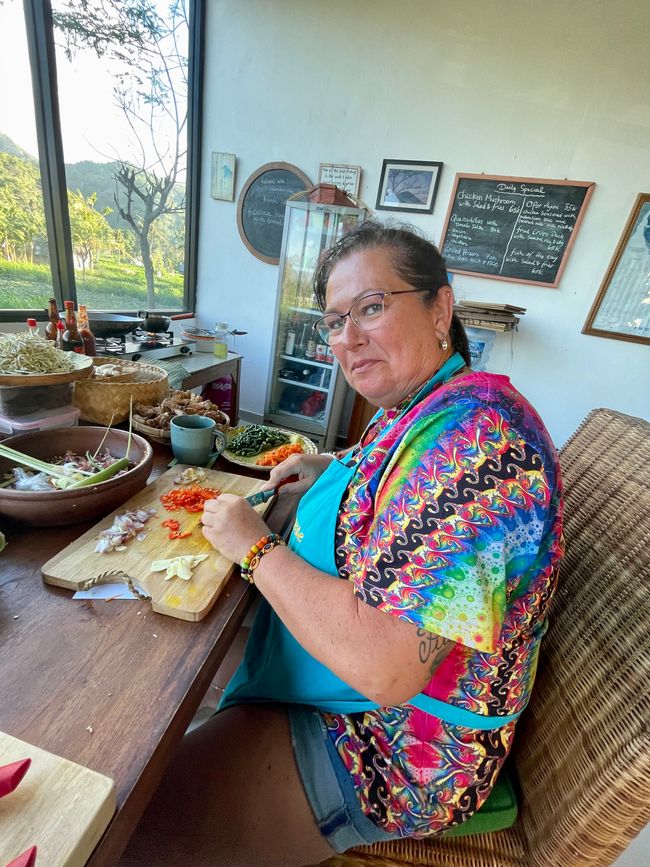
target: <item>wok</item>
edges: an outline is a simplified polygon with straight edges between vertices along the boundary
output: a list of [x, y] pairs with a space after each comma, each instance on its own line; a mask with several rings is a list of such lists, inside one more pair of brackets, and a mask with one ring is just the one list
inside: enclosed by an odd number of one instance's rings
[[143, 325], [142, 318], [131, 317], [118, 314], [102, 313], [95, 313], [89, 312], [89, 326], [94, 335], [101, 338], [121, 336], [132, 332]]

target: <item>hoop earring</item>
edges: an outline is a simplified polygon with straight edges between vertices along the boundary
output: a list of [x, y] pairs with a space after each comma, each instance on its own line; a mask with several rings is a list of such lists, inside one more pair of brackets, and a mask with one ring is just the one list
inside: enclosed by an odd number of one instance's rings
[[442, 341], [440, 343], [440, 348], [441, 348], [443, 352], [448, 350], [449, 345], [446, 337], [444, 337]]

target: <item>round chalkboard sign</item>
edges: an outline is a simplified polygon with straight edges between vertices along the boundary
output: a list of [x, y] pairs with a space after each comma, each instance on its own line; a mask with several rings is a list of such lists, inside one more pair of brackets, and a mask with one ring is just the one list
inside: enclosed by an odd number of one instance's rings
[[311, 188], [312, 184], [307, 176], [295, 166], [285, 162], [266, 163], [248, 178], [239, 197], [237, 216], [238, 228], [243, 242], [253, 255], [265, 262], [278, 265], [281, 249], [285, 211], [285, 203], [288, 197], [296, 193]]

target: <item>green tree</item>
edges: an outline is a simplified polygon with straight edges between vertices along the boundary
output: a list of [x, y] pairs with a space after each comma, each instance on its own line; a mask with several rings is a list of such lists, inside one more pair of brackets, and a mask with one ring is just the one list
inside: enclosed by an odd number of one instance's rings
[[111, 212], [111, 208], [104, 208], [101, 212], [96, 210], [95, 206], [97, 194], [86, 197], [79, 191], [75, 192], [68, 190], [68, 204], [70, 219], [73, 251], [76, 263], [80, 264], [84, 279], [87, 270], [92, 271], [96, 264], [102, 251], [109, 250], [113, 241], [114, 232], [106, 220], [106, 215]]
[[39, 170], [35, 164], [22, 158], [5, 153], [0, 153], [0, 254], [9, 261], [21, 260], [33, 261], [34, 249], [37, 242], [45, 242], [45, 219]]
[[[185, 209], [184, 190], [181, 183], [185, 165], [186, 147], [188, 60], [185, 43], [189, 29], [186, 0], [172, 0], [164, 17], [150, 0], [126, 0], [119, 4], [105, 0], [90, 4], [85, 0], [65, 0], [59, 10], [53, 10], [54, 24], [62, 36], [68, 58], [81, 49], [92, 49], [98, 56], [117, 60], [114, 96], [126, 119], [138, 145], [139, 158], [121, 159], [115, 175], [118, 186], [115, 202], [118, 213], [130, 227], [138, 242], [146, 279], [148, 306], [155, 308], [154, 227], [166, 215], [182, 213]], [[170, 127], [173, 133], [163, 142], [159, 131], [164, 127]]]

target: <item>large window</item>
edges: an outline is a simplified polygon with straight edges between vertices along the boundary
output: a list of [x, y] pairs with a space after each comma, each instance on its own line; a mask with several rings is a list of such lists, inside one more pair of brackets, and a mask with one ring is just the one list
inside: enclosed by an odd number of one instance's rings
[[4, 82], [0, 104], [0, 308], [36, 308], [44, 305], [53, 291], [39, 163], [28, 50], [22, 4], [10, 1], [0, 6], [0, 81]]
[[0, 57], [2, 81], [12, 81], [11, 99], [0, 102], [0, 304], [4, 319], [17, 317], [8, 310], [43, 310], [53, 289], [60, 303], [68, 297], [98, 310], [129, 311], [152, 309], [176, 311], [193, 306], [196, 247], [202, 0], [50, 0], [25, 0], [24, 5], [16, 0], [0, 1]]

